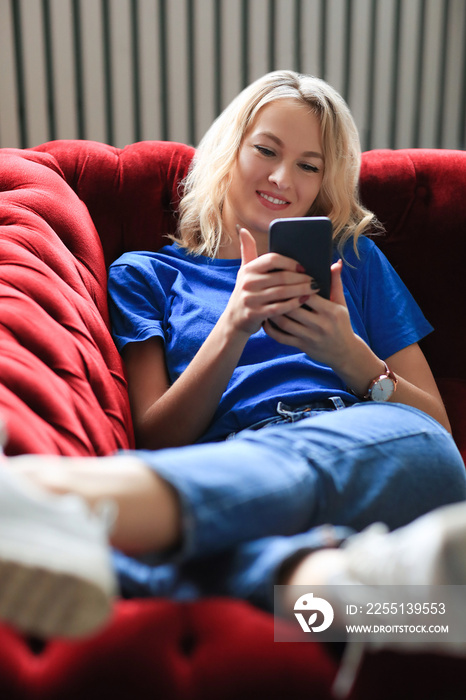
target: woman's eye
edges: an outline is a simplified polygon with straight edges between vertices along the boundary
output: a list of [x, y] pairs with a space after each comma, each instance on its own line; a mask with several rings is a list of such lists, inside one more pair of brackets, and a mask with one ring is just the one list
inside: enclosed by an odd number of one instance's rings
[[316, 166], [309, 163], [302, 163], [301, 166], [302, 169], [306, 172], [318, 173], [319, 172], [319, 168]]
[[274, 151], [266, 147], [258, 145], [255, 145], [255, 149], [264, 156], [271, 157], [275, 155]]

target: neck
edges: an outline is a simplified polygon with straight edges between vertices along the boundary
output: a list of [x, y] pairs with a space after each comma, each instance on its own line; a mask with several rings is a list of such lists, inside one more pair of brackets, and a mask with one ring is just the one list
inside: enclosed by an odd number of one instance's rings
[[224, 228], [223, 227], [220, 243], [216, 257], [220, 259], [234, 259], [241, 258], [241, 251], [239, 239], [236, 230], [231, 233]]

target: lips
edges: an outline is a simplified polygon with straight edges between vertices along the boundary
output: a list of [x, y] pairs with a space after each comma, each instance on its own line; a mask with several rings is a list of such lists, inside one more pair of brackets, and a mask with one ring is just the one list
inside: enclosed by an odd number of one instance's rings
[[258, 197], [262, 204], [268, 208], [276, 210], [279, 209], [283, 209], [289, 206], [290, 202], [287, 200], [282, 199], [271, 194], [261, 191], [257, 191]]

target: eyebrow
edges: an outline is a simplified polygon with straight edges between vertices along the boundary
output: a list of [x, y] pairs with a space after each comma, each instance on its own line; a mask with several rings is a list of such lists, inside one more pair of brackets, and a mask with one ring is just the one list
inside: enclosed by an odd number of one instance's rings
[[[283, 148], [283, 143], [280, 138], [271, 132], [265, 131], [256, 135], [259, 136], [265, 136], [269, 138]], [[318, 158], [324, 160], [323, 156], [320, 152], [312, 151], [307, 151], [300, 154], [304, 157], [313, 157]]]

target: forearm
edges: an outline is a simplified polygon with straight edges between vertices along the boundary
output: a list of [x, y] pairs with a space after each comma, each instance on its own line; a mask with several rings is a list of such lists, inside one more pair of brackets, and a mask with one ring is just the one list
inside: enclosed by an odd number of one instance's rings
[[214, 328], [184, 372], [162, 395], [152, 402], [142, 411], [135, 406], [133, 412], [138, 446], [148, 449], [157, 449], [194, 443], [209, 427], [218, 405], [236, 367], [249, 335], [231, 329], [222, 316]]
[[399, 377], [396, 391], [390, 400], [394, 402], [403, 403], [418, 409], [429, 415], [437, 421], [449, 432], [451, 432], [451, 427], [446, 410], [440, 396], [436, 397], [409, 382], [402, 377]]
[[[389, 401], [406, 404], [423, 411], [435, 419], [449, 431], [451, 430], [447, 414], [439, 393], [423, 355], [416, 344], [394, 354], [391, 358], [387, 358], [387, 363], [398, 379], [396, 390]], [[372, 379], [385, 372], [383, 361], [358, 337], [351, 351], [345, 359], [335, 370], [346, 384], [357, 396], [365, 396]]]

